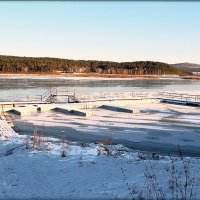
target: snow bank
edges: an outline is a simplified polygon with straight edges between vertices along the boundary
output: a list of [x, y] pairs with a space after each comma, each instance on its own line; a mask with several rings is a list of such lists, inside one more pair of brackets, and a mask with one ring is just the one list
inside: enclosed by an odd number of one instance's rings
[[[9, 141], [0, 142], [0, 163], [0, 198], [3, 199], [67, 199], [128, 199], [137, 198], [142, 195], [145, 198], [156, 198], [156, 194], [160, 196], [162, 194], [167, 198], [171, 198], [173, 194], [169, 184], [171, 179], [173, 166], [177, 171], [175, 175], [182, 177], [179, 179], [181, 188], [184, 189], [185, 178], [184, 173], [184, 162], [189, 165], [188, 181], [193, 180], [193, 182], [188, 184], [186, 195], [189, 196], [192, 190], [192, 197], [198, 197], [200, 193], [199, 187], [200, 181], [199, 177], [200, 173], [198, 169], [200, 162], [199, 158], [184, 158], [184, 161], [179, 157], [171, 157], [131, 151], [121, 145], [115, 146], [110, 145], [106, 146], [101, 144], [91, 144], [83, 147], [67, 143], [48, 142], [46, 137], [42, 147], [47, 146], [50, 148], [37, 149], [32, 149], [33, 141], [29, 140], [29, 147], [26, 147], [26, 136], [20, 136], [11, 138]], [[67, 150], [65, 156], [62, 156], [63, 149]], [[181, 189], [177, 194], [181, 196]], [[155, 188], [153, 189], [151, 184], [154, 184]]]

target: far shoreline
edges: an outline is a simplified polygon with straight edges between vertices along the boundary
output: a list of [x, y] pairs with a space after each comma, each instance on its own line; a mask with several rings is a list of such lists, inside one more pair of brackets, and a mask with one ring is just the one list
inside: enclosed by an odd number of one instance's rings
[[118, 74], [105, 74], [87, 73], [68, 73], [64, 74], [58, 73], [0, 73], [0, 77], [11, 77], [9, 76], [17, 77], [21, 76], [22, 77], [45, 77], [60, 78], [79, 79], [96, 79], [100, 80], [107, 79], [130, 79], [169, 79], [173, 78], [178, 79], [183, 79], [200, 80], [200, 76], [194, 76], [196, 75], [190, 76], [171, 75], [136, 75]]

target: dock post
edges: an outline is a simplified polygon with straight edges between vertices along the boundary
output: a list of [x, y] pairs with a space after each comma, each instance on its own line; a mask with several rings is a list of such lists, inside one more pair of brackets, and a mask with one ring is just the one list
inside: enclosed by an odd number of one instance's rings
[[57, 98], [58, 92], [56, 87], [56, 99], [55, 97], [56, 101], [57, 103]]
[[74, 101], [75, 103], [76, 98], [75, 95], [76, 97], [76, 93], [74, 89]]

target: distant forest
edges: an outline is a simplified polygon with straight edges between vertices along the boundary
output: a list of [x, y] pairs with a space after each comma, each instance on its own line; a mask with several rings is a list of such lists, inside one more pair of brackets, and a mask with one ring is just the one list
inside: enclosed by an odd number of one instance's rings
[[200, 65], [199, 64], [195, 64], [186, 62], [187, 63], [181, 63], [173, 64], [173, 65], [175, 68], [190, 72], [200, 72]]
[[26, 57], [8, 56], [0, 56], [0, 72], [7, 73], [57, 73], [58, 71], [66, 73], [88, 73], [111, 74], [118, 74], [141, 75], [161, 75], [170, 74], [183, 75], [187, 73], [181, 70], [177, 69], [171, 65], [165, 63], [148, 61], [128, 62], [121, 62], [123, 63], [105, 61], [85, 60], [74, 60], [54, 58], [43, 57], [43, 58]]

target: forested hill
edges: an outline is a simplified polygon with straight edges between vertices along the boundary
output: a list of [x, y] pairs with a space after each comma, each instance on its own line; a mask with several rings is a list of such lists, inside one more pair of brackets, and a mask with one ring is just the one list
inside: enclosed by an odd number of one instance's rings
[[200, 72], [200, 64], [189, 63], [187, 62], [185, 63], [181, 63], [173, 64], [171, 65], [175, 67], [175, 68], [190, 72]]
[[185, 72], [181, 70], [177, 69], [172, 66], [168, 64], [157, 62], [148, 61], [128, 62], [123, 62], [123, 63], [103, 61], [83, 60], [73, 60], [53, 58], [46, 58], [48, 57], [40, 58], [28, 57], [6, 56], [0, 56], [0, 72], [21, 73], [39, 73], [37, 72], [54, 73], [60, 71], [68, 73], [74, 73], [72, 72], [81, 73], [90, 73], [113, 74], [137, 74], [141, 75], [156, 74], [185, 74]]

